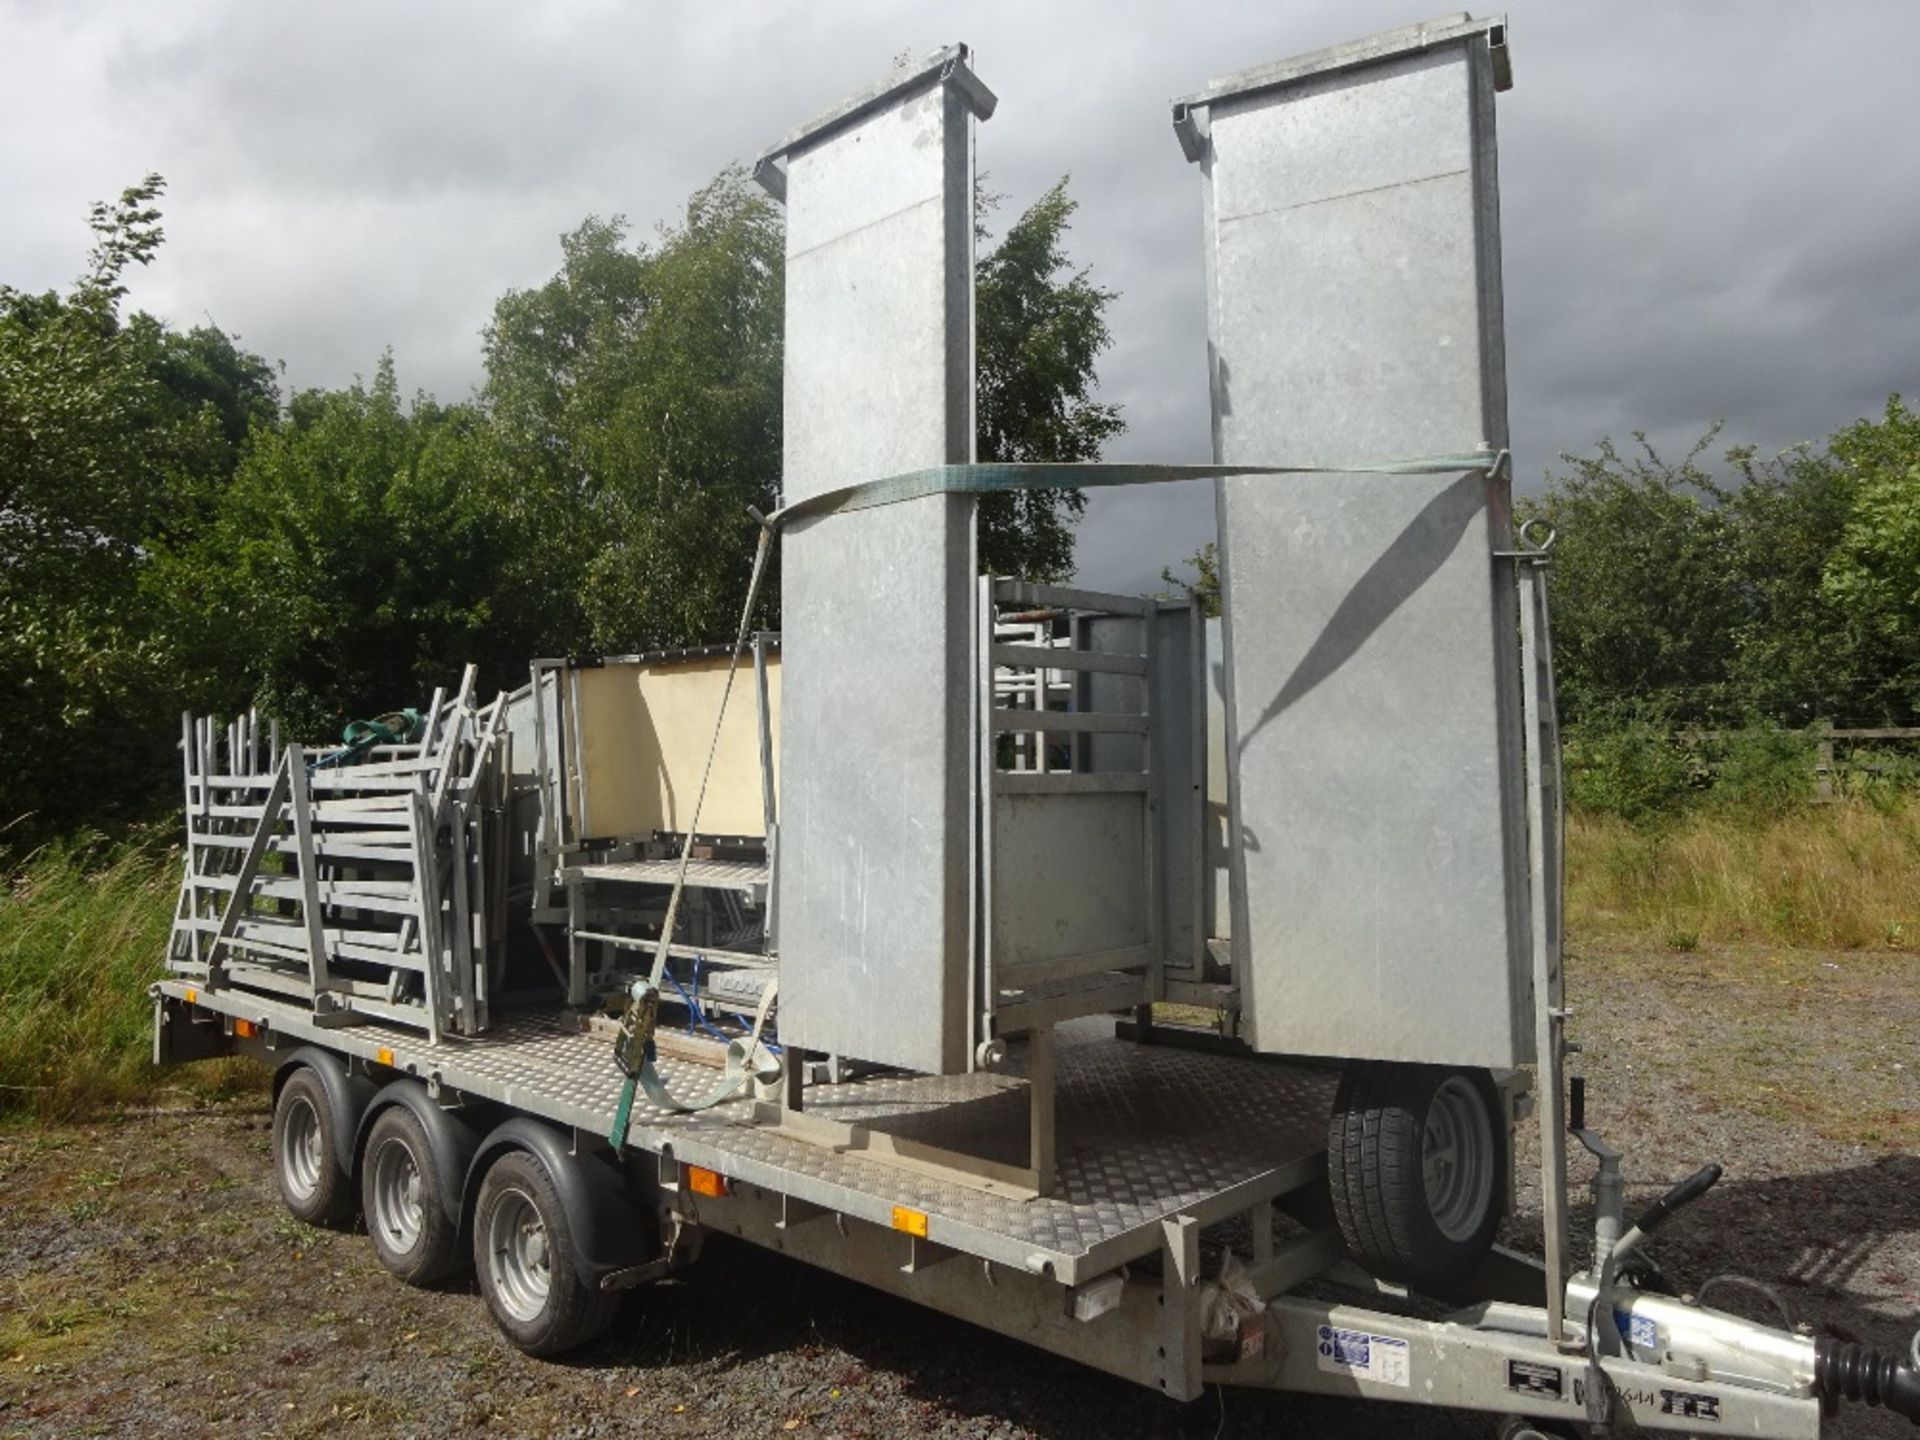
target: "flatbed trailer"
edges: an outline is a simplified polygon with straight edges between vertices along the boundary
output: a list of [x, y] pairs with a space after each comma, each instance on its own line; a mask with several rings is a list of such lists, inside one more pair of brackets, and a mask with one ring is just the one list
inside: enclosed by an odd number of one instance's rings
[[[551, 1009], [506, 1017], [486, 1036], [430, 1041], [396, 1026], [322, 1027], [304, 1007], [164, 980], [155, 989], [156, 1056], [164, 1063], [242, 1052], [273, 1068], [276, 1095], [302, 1070], [319, 1074], [338, 1108], [311, 1132], [275, 1125], [276, 1164], [286, 1191], [291, 1145], [322, 1143], [341, 1173], [365, 1179], [366, 1143], [380, 1112], [401, 1109], [427, 1118], [448, 1170], [414, 1197], [466, 1237], [488, 1166], [505, 1152], [536, 1155], [562, 1197], [572, 1254], [543, 1262], [543, 1283], [601, 1298], [693, 1265], [706, 1232], [733, 1236], [1183, 1400], [1219, 1384], [1478, 1410], [1573, 1434], [1596, 1414], [1652, 1431], [1815, 1438], [1840, 1392], [1813, 1341], [1617, 1283], [1609, 1307], [1622, 1334], [1657, 1339], [1637, 1352], [1599, 1356], [1548, 1340], [1539, 1265], [1498, 1250], [1444, 1307], [1373, 1280], [1350, 1263], [1325, 1210], [1326, 1117], [1337, 1077], [1326, 1066], [1204, 1053], [1169, 1035], [1149, 1044], [1115, 1037], [1111, 1019], [1067, 1026], [1054, 1059], [1062, 1149], [1052, 1195], [915, 1166], [915, 1155], [1025, 1146], [1028, 1119], [1021, 1062], [1004, 1075], [943, 1077], [878, 1074], [808, 1089], [809, 1117], [866, 1127], [865, 1145], [899, 1142], [882, 1157], [768, 1124], [771, 1101], [747, 1095], [690, 1116], [639, 1106], [621, 1154], [607, 1144], [622, 1084], [603, 1032]], [[711, 1065], [662, 1057], [667, 1083], [697, 1089]], [[1886, 1398], [1913, 1394], [1912, 1371], [1883, 1360]], [[1592, 1306], [1592, 1281], [1574, 1275], [1567, 1295]]]
[[[295, 1216], [365, 1226], [383, 1265], [415, 1285], [472, 1268], [498, 1328], [529, 1354], [559, 1354], [604, 1331], [622, 1293], [694, 1265], [707, 1232], [732, 1235], [1186, 1401], [1212, 1383], [1483, 1411], [1509, 1438], [1627, 1430], [1811, 1438], [1843, 1399], [1920, 1417], [1920, 1360], [1759, 1324], [1662, 1293], [1636, 1258], [1647, 1237], [1719, 1178], [1709, 1165], [1628, 1224], [1619, 1154], [1590, 1128], [1564, 1067], [1558, 749], [1544, 575], [1553, 537], [1510, 523], [1492, 106], [1511, 78], [1504, 21], [1459, 15], [1227, 78], [1174, 105], [1175, 137], [1204, 173], [1216, 464], [1208, 467], [976, 467], [972, 458], [972, 130], [996, 103], [956, 45], [832, 109], [763, 155], [755, 173], [788, 207], [786, 475], [753, 571], [782, 542], [783, 652], [754, 637], [754, 720], [726, 708], [755, 608], [719, 652], [533, 662], [528, 687], [482, 706], [472, 685], [335, 753], [285, 746], [253, 716], [183, 726], [188, 852], [166, 976], [152, 988], [157, 1063], [250, 1053], [273, 1068], [275, 1178]], [[1163, 480], [1215, 479], [1226, 613], [1218, 641], [1194, 605], [976, 576], [973, 501], [989, 489]], [[1516, 1127], [1538, 1123], [1544, 1254], [1538, 1262], [1492, 1244], [1511, 1199]], [[1569, 1274], [1568, 1137], [1597, 1156], [1591, 1268]], [[1215, 1014], [1214, 1035], [1168, 1023], [1169, 1003]], [[1359, 461], [1353, 435], [1413, 460]]]

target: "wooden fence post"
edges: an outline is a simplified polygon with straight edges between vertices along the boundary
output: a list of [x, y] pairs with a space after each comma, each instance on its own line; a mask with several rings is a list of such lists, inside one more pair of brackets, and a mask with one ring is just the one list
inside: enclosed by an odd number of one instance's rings
[[1816, 742], [1816, 801], [1823, 803], [1833, 802], [1835, 796], [1834, 780], [1835, 770], [1835, 759], [1833, 726], [1828, 719], [1816, 719], [1809, 728]]

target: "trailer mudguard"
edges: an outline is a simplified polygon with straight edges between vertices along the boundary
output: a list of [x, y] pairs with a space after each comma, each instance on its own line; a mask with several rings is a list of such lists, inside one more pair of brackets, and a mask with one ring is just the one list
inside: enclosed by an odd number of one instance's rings
[[418, 1080], [396, 1079], [379, 1090], [361, 1114], [354, 1141], [355, 1175], [365, 1152], [366, 1140], [379, 1113], [396, 1105], [406, 1108], [418, 1119], [427, 1135], [434, 1162], [441, 1207], [445, 1216], [457, 1226], [463, 1225], [465, 1185], [483, 1135], [461, 1111], [448, 1109], [435, 1102]]
[[350, 1071], [344, 1061], [332, 1053], [314, 1046], [303, 1046], [282, 1059], [275, 1071], [272, 1090], [275, 1102], [286, 1081], [298, 1066], [308, 1066], [320, 1078], [335, 1123], [332, 1128], [336, 1161], [350, 1177], [357, 1173], [355, 1164], [362, 1118], [376, 1094], [376, 1085], [365, 1076]]
[[570, 1136], [554, 1127], [526, 1116], [518, 1116], [497, 1127], [485, 1138], [467, 1173], [463, 1205], [463, 1224], [471, 1225], [482, 1177], [494, 1159], [507, 1150], [526, 1150], [541, 1161], [553, 1181], [565, 1210], [582, 1272], [596, 1282], [608, 1274], [645, 1264], [658, 1257], [657, 1217], [643, 1199], [634, 1193], [622, 1166], [608, 1154], [575, 1152]]

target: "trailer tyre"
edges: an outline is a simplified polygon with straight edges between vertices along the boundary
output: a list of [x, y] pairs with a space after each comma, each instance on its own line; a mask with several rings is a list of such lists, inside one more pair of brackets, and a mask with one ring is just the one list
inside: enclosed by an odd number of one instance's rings
[[1328, 1164], [1331, 1195], [1342, 1236], [1353, 1257], [1377, 1276], [1441, 1295], [1468, 1275], [1488, 1253], [1503, 1214], [1507, 1135], [1492, 1079], [1483, 1071], [1386, 1062], [1360, 1062], [1348, 1065], [1336, 1098], [1329, 1136]]
[[620, 1299], [618, 1291], [603, 1291], [585, 1277], [559, 1192], [541, 1160], [528, 1151], [510, 1150], [493, 1162], [484, 1176], [474, 1211], [473, 1255], [481, 1289], [494, 1321], [517, 1349], [534, 1356], [549, 1356], [573, 1349], [601, 1335], [611, 1323]]
[[300, 1065], [286, 1078], [277, 1096], [272, 1123], [272, 1147], [276, 1182], [285, 1205], [296, 1218], [314, 1225], [337, 1225], [351, 1218], [356, 1203], [351, 1175], [340, 1161], [341, 1148], [336, 1142], [337, 1116], [322, 1080], [309, 1065]]
[[369, 1235], [382, 1265], [407, 1285], [425, 1286], [456, 1271], [465, 1258], [457, 1221], [449, 1212], [432, 1143], [419, 1118], [403, 1105], [392, 1105], [376, 1114], [368, 1132], [361, 1164], [361, 1204]]

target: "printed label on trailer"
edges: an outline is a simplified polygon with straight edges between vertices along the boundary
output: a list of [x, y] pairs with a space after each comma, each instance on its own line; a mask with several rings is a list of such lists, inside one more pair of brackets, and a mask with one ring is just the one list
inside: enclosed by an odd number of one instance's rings
[[1511, 1391], [1561, 1400], [1565, 1395], [1565, 1378], [1563, 1369], [1557, 1365], [1513, 1359], [1507, 1361], [1507, 1386]]
[[1318, 1328], [1317, 1363], [1320, 1370], [1404, 1388], [1410, 1386], [1409, 1348], [1406, 1341], [1393, 1337], [1326, 1326]]
[[1721, 1421], [1719, 1398], [1713, 1394], [1663, 1389], [1660, 1393], [1660, 1412], [1665, 1414], [1700, 1420]]
[[1621, 1335], [1633, 1349], [1657, 1353], [1659, 1349], [1659, 1333], [1657, 1323], [1650, 1317], [1632, 1314], [1616, 1308], [1614, 1314], [1616, 1325]]

